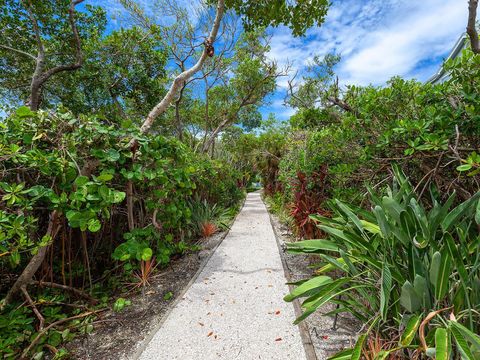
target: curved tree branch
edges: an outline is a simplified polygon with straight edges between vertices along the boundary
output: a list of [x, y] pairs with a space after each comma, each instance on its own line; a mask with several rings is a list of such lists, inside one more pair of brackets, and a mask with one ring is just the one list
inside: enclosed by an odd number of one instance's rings
[[[205, 47], [201, 55], [196, 64], [181, 73], [174, 79], [172, 84], [166, 95], [164, 97], [149, 113], [143, 123], [140, 129], [142, 133], [148, 132], [153, 124], [156, 118], [165, 112], [170, 104], [173, 102], [178, 91], [184, 84], [192, 76], [201, 69], [208, 55], [208, 46]], [[221, 22], [225, 9], [225, 4], [224, 0], [218, 0], [217, 5], [216, 16], [209, 36], [206, 41], [206, 43], [213, 44], [216, 38]]]
[[81, 41], [75, 20], [75, 6], [85, 0], [71, 0], [69, 8], [69, 21], [73, 36], [75, 51], [75, 62], [70, 64], [65, 64], [59, 65], [45, 71], [44, 69], [46, 60], [46, 55], [45, 50], [41, 36], [38, 22], [33, 13], [30, 1], [26, 8], [32, 23], [37, 44], [37, 55], [35, 58], [36, 64], [31, 83], [31, 93], [28, 101], [29, 105], [32, 110], [38, 110], [41, 100], [42, 88], [51, 76], [63, 71], [73, 71], [81, 67], [83, 63], [83, 57], [81, 47]]
[[75, 20], [75, 6], [85, 0], [77, 0], [71, 2], [69, 9], [69, 21], [73, 35], [75, 51], [75, 62], [70, 64], [64, 64], [56, 66], [50, 69], [43, 73], [41, 77], [41, 81], [45, 82], [52, 76], [57, 73], [64, 71], [72, 71], [77, 69], [81, 67], [83, 62], [83, 56], [81, 48], [81, 41]]

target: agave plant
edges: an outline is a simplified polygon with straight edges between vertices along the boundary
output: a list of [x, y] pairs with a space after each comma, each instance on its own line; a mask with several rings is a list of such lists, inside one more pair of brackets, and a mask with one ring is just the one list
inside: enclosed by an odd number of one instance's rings
[[[324, 261], [312, 279], [297, 283], [297, 287], [285, 298], [286, 302], [304, 296], [303, 306], [304, 312], [295, 322], [300, 322], [325, 303], [332, 302], [339, 305], [335, 313], [348, 312], [366, 324], [368, 331], [360, 336], [355, 347], [339, 354], [335, 359], [360, 359], [363, 350], [368, 342], [369, 332], [382, 335], [389, 339], [399, 337], [398, 346], [384, 350], [380, 358], [385, 359], [392, 354], [409, 358], [434, 356], [438, 359], [448, 359], [452, 356], [470, 360], [480, 359], [480, 326], [480, 240], [478, 228], [480, 221], [480, 192], [451, 209], [456, 199], [453, 193], [442, 205], [434, 188], [430, 189], [431, 203], [428, 210], [417, 197], [410, 183], [398, 168], [394, 168], [395, 180], [392, 188], [388, 188], [383, 197], [370, 192], [373, 205], [370, 211], [358, 208], [336, 201], [332, 207], [335, 217], [312, 216], [320, 229], [329, 236], [320, 240], [310, 240], [289, 244], [290, 252], [316, 254]], [[342, 275], [336, 279], [327, 274], [334, 269]]]

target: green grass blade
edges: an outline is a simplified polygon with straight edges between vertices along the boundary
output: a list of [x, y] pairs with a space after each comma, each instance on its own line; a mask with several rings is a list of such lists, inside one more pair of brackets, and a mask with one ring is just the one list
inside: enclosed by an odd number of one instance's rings
[[474, 206], [475, 206], [480, 196], [480, 192], [478, 192], [469, 199], [459, 205], [447, 214], [441, 223], [441, 226], [444, 231], [448, 231], [450, 227], [454, 224], [458, 222], [458, 220]]
[[353, 349], [345, 349], [328, 358], [327, 360], [350, 360], [352, 356]]
[[391, 273], [388, 266], [385, 261], [382, 272], [382, 277], [380, 293], [380, 308], [383, 320], [387, 318], [388, 307], [392, 286], [392, 278]]
[[369, 334], [365, 333], [361, 335], [360, 335], [353, 349], [351, 357], [351, 360], [360, 360], [362, 353], [364, 343], [368, 335]]

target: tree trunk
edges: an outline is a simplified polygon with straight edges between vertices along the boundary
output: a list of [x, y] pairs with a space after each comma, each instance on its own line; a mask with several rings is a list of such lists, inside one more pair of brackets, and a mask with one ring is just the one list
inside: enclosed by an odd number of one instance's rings
[[36, 62], [35, 70], [32, 79], [30, 87], [30, 95], [28, 101], [28, 105], [32, 111], [37, 111], [40, 105], [42, 92], [42, 85], [40, 81], [40, 78], [43, 71], [45, 62], [43, 54], [39, 53]]
[[480, 45], [478, 33], [476, 27], [476, 18], [477, 14], [478, 0], [469, 0], [468, 7], [468, 21], [466, 31], [470, 39], [472, 51], [476, 54], [480, 54]]
[[133, 206], [133, 184], [132, 180], [127, 181], [126, 195], [127, 209], [127, 213], [128, 225], [129, 231], [132, 231], [135, 227], [134, 219]]
[[205, 76], [205, 83], [206, 87], [205, 92], [205, 131], [202, 142], [202, 151], [204, 151], [204, 149], [206, 142], [209, 130], [210, 130], [209, 111], [209, 89], [207, 81], [207, 79]]
[[213, 132], [208, 139], [204, 144], [203, 149], [202, 149], [204, 153], [207, 153], [210, 148], [214, 142], [217, 136], [226, 126], [229, 122], [229, 118], [228, 117], [222, 121]]
[[183, 94], [186, 87], [186, 83], [180, 90], [178, 99], [175, 102], [175, 114], [176, 124], [178, 139], [183, 142], [183, 123], [180, 114], [180, 105], [181, 101], [183, 98]]
[[21, 289], [22, 287], [26, 287], [28, 285], [32, 282], [33, 277], [43, 262], [45, 258], [47, 252], [50, 245], [54, 240], [58, 227], [58, 220], [60, 215], [55, 209], [50, 215], [48, 227], [45, 235], [52, 237], [48, 244], [39, 248], [37, 253], [34, 255], [7, 294], [4, 300], [3, 306], [10, 304], [15, 296]]
[[[179, 90], [191, 77], [193, 75], [201, 69], [207, 57], [210, 56], [209, 51], [206, 45], [201, 55], [196, 64], [181, 73], [174, 79], [172, 84], [166, 95], [164, 97], [149, 113], [143, 123], [140, 129], [141, 133], [147, 133], [150, 129], [157, 117], [164, 113], [174, 100], [175, 96]], [[218, 0], [216, 14], [212, 28], [206, 43], [213, 44], [216, 38], [223, 16], [225, 8], [225, 0]], [[133, 138], [130, 145], [135, 141]]]
[[75, 6], [83, 2], [85, 0], [71, 0], [69, 10], [69, 21], [71, 28], [74, 41], [75, 53], [76, 62], [75, 63], [59, 65], [44, 71], [45, 66], [46, 56], [45, 50], [41, 36], [38, 22], [30, 6], [26, 8], [35, 33], [35, 38], [37, 45], [37, 49], [36, 66], [32, 78], [30, 90], [31, 90], [30, 96], [28, 100], [28, 104], [31, 110], [34, 111], [38, 110], [41, 102], [42, 92], [44, 84], [55, 74], [65, 71], [73, 71], [79, 69], [83, 63], [83, 56], [81, 48], [81, 41], [75, 20]]

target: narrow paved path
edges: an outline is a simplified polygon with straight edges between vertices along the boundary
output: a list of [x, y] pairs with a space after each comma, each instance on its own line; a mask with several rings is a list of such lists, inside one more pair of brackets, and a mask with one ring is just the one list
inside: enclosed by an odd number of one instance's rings
[[209, 260], [199, 276], [170, 314], [166, 320], [147, 345], [140, 357], [141, 360], [165, 360], [178, 359], [186, 360], [243, 359], [247, 360], [260, 359], [282, 360], [286, 359], [305, 360], [305, 353], [298, 328], [291, 323], [295, 319], [293, 305], [283, 302], [282, 298], [288, 291], [278, 248], [267, 211], [258, 193], [250, 193], [247, 197], [246, 202], [227, 236]]

